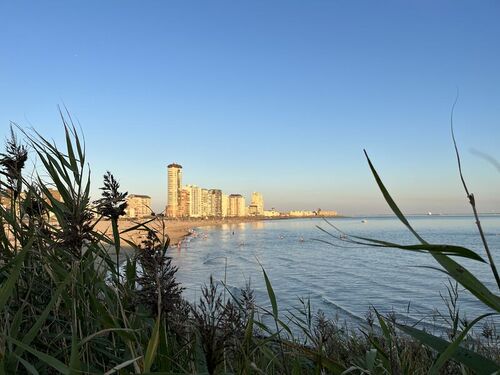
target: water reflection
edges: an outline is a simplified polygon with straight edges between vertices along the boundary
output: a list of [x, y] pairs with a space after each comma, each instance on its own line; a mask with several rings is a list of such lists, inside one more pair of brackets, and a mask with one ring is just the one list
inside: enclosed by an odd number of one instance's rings
[[260, 230], [264, 228], [264, 222], [260, 221], [256, 221], [251, 223], [251, 228], [255, 230]]
[[[434, 307], [444, 307], [439, 295], [448, 280], [444, 274], [423, 268], [409, 268], [415, 265], [436, 267], [433, 257], [390, 249], [378, 250], [371, 248], [336, 248], [310, 239], [332, 240], [317, 229], [316, 225], [327, 227], [322, 220], [283, 220], [242, 223], [238, 224], [228, 223], [213, 227], [199, 229], [206, 235], [192, 238], [187, 249], [171, 253], [175, 263], [179, 268], [178, 279], [186, 289], [185, 296], [191, 301], [199, 295], [199, 288], [213, 275], [215, 280], [227, 280], [228, 288], [243, 288], [250, 278], [260, 304], [269, 303], [260, 265], [257, 260], [262, 263], [271, 280], [281, 308], [286, 309], [297, 305], [298, 297], [310, 297], [314, 309], [320, 308], [351, 320], [362, 320], [369, 306], [373, 304], [382, 312], [392, 308], [404, 313], [410, 301], [415, 319], [430, 317]], [[412, 223], [427, 241], [435, 243], [451, 243], [466, 246], [483, 254], [473, 222], [468, 218], [412, 218]], [[414, 239], [399, 221], [390, 218], [371, 218], [363, 225], [359, 219], [337, 219], [336, 224], [348, 233], [395, 242], [414, 243]], [[466, 292], [461, 297], [463, 310], [469, 316], [477, 316], [485, 312], [481, 305]], [[472, 264], [462, 262], [489, 287], [495, 286], [489, 270], [476, 262]], [[488, 233], [497, 233], [500, 218], [484, 218], [483, 223]], [[491, 236], [491, 247], [500, 247], [500, 236]], [[500, 254], [494, 254], [498, 260]]]

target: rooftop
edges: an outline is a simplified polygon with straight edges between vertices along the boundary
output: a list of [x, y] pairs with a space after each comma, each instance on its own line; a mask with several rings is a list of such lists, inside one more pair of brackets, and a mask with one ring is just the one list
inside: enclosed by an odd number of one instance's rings
[[168, 165], [168, 168], [178, 168], [182, 169], [182, 166], [180, 164], [174, 163], [172, 163]]

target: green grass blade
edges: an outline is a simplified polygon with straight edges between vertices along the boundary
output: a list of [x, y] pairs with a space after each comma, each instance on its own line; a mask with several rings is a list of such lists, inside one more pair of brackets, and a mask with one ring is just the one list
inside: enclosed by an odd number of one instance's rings
[[[429, 372], [429, 374], [438, 375], [441, 368], [445, 363], [447, 361], [452, 358], [459, 348], [460, 343], [462, 342], [471, 328], [477, 323], [484, 318], [496, 314], [492, 313], [488, 313], [490, 314], [485, 314], [478, 317], [471, 322], [467, 326], [455, 340], [441, 353], [432, 367]], [[476, 353], [474, 356], [466, 356], [468, 363], [464, 363], [478, 374], [482, 374], [484, 369], [484, 361], [486, 359], [482, 357]], [[492, 373], [491, 368], [483, 373]], [[496, 370], [500, 369], [497, 365]], [[459, 359], [455, 358], [456, 359], [460, 361]]]
[[10, 269], [10, 273], [8, 277], [2, 284], [0, 288], [0, 311], [2, 311], [10, 297], [15, 289], [14, 287], [18, 279], [25, 257], [33, 242], [34, 238], [33, 236], [28, 243], [15, 257], [12, 262], [12, 266]]
[[[451, 357], [455, 360], [471, 368], [477, 368], [476, 372], [480, 375], [485, 374], [490, 374], [500, 369], [499, 366], [489, 359], [485, 358], [474, 352], [458, 346]], [[451, 343], [441, 338], [432, 335], [424, 331], [408, 326], [397, 324], [397, 327], [422, 343], [441, 353], [445, 352], [450, 347]]]
[[27, 361], [20, 357], [14, 354], [14, 356], [25, 368], [28, 372], [29, 373], [33, 375], [39, 375], [39, 373], [35, 367]]
[[472, 274], [464, 267], [450, 258], [444, 255], [431, 253], [431, 254], [436, 260], [447, 272], [453, 278], [468, 290], [482, 302], [493, 309], [497, 312], [500, 312], [500, 297], [494, 294]]
[[149, 372], [155, 358], [159, 342], [160, 330], [161, 320], [161, 316], [158, 316], [149, 341], [148, 344], [144, 359], [144, 372]]
[[275, 294], [270, 281], [263, 267], [261, 267], [264, 275], [267, 290], [270, 301], [271, 302], [273, 315], [275, 319], [278, 319], [278, 307]]
[[70, 360], [70, 374], [73, 375], [80, 373], [80, 362], [77, 337], [76, 328], [72, 333]]
[[[30, 345], [33, 340], [39, 332], [42, 326], [45, 322], [50, 312], [58, 300], [61, 294], [65, 288], [67, 284], [71, 278], [71, 274], [68, 274], [66, 278], [58, 287], [54, 293], [51, 299], [46, 307], [37, 319], [35, 323], [24, 337], [21, 342], [25, 345]], [[16, 351], [16, 355], [21, 356], [22, 354], [22, 348], [18, 347]]]
[[142, 358], [142, 356], [138, 356], [140, 357], [133, 358], [123, 362], [117, 365], [110, 370], [103, 374], [105, 375], [109, 375], [113, 374], [122, 369], [129, 366], [130, 365]]
[[410, 224], [388, 192], [373, 165], [366, 151], [367, 150], [363, 150], [367, 159], [369, 166], [380, 189], [386, 201], [394, 213], [399, 219], [411, 232], [420, 242], [425, 243], [423, 239], [413, 228]]
[[[456, 262], [447, 256], [439, 253], [431, 252], [431, 254], [442, 267], [457, 281], [481, 301], [498, 312], [500, 312], [500, 298], [492, 293], [491, 291], [466, 269]], [[381, 191], [386, 201], [390, 207], [403, 224], [409, 229], [422, 244], [429, 245], [426, 241], [416, 233], [398, 207], [388, 192], [365, 151], [364, 151], [372, 172]]]
[[19, 341], [9, 337], [8, 336], [7, 340], [20, 347], [24, 350], [30, 353], [36, 357], [40, 360], [61, 373], [67, 375], [69, 375], [70, 371], [69, 367], [57, 359], [47, 354], [41, 352], [26, 345]]

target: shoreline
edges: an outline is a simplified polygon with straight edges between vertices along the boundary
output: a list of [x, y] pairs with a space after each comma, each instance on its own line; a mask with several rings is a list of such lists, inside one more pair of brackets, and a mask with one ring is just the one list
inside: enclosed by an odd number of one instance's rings
[[[216, 226], [226, 224], [236, 224], [252, 222], [279, 220], [304, 219], [323, 218], [318, 216], [294, 217], [264, 217], [250, 216], [248, 217], [235, 217], [220, 219], [170, 219], [159, 217], [147, 224], [150, 228], [157, 230], [160, 234], [164, 231], [170, 240], [170, 246], [175, 246], [186, 238], [192, 234], [192, 229], [200, 227]], [[146, 234], [145, 230], [136, 229], [121, 234], [121, 237], [138, 245], [146, 238]], [[131, 219], [121, 218], [119, 221], [119, 230], [122, 232], [140, 223], [149, 221], [152, 218]], [[111, 221], [101, 221], [96, 225], [95, 230], [112, 237]], [[341, 218], [344, 216], [335, 216], [333, 217], [323, 217], [326, 218]]]

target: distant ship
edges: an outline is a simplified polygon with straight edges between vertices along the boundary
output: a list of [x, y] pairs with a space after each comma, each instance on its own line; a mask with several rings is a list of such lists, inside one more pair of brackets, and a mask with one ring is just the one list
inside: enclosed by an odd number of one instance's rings
[[428, 215], [431, 216], [433, 214], [430, 212], [428, 212]]
[[361, 219], [361, 223], [367, 223], [367, 220], [363, 219], [362, 221]]

